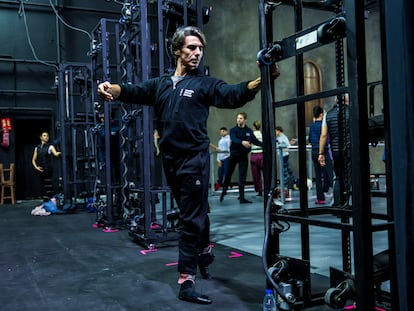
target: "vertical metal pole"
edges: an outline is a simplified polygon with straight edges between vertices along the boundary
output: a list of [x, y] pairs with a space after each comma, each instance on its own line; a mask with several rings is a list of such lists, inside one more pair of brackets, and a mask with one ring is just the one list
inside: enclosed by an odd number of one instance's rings
[[158, 40], [159, 52], [158, 56], [159, 64], [159, 73], [160, 75], [164, 74], [165, 66], [164, 56], [165, 46], [165, 33], [163, 21], [163, 5], [162, 0], [158, 0], [158, 4], [157, 8], [158, 14]]
[[[268, 68], [264, 66], [261, 69], [261, 78], [262, 82], [261, 90], [262, 126], [263, 141], [268, 143], [263, 144], [263, 158], [265, 170], [263, 175], [264, 181], [264, 193], [268, 194], [276, 187], [277, 171], [277, 154], [275, 138], [275, 110], [273, 106], [274, 90], [274, 86], [268, 83], [269, 77]], [[271, 41], [273, 36], [272, 27], [272, 16], [267, 4], [263, 1], [259, 1], [258, 11], [259, 15], [259, 29], [260, 49], [266, 49]], [[264, 197], [264, 207], [265, 207], [269, 198], [266, 194]]]
[[[390, 115], [393, 111], [390, 111], [390, 93], [389, 89], [390, 85], [388, 64], [387, 60], [392, 51], [389, 53], [387, 49], [388, 39], [386, 26], [388, 19], [385, 8], [386, 4], [385, 0], [379, 0], [380, 12], [380, 28], [381, 38], [382, 74], [383, 98], [384, 103], [385, 140], [386, 166], [387, 208], [388, 221], [395, 221], [394, 207], [393, 196], [394, 198], [394, 193], [392, 185], [393, 173], [392, 169], [391, 152], [393, 149], [391, 145], [390, 122]], [[399, 294], [398, 273], [396, 253], [396, 234], [395, 225], [388, 230], [389, 252], [390, 278], [391, 304], [394, 310], [401, 310], [402, 306], [408, 307], [404, 301], [404, 299], [399, 299]], [[403, 287], [400, 297], [406, 296], [404, 294], [410, 292], [409, 288]], [[399, 52], [399, 48], [394, 50]], [[393, 69], [399, 71], [397, 67]], [[399, 137], [401, 134], [399, 131], [398, 133]], [[404, 141], [404, 145], [408, 142]]]
[[71, 167], [72, 169], [72, 189], [71, 194], [73, 194], [76, 201], [77, 195], [77, 182], [76, 178], [77, 174], [77, 154], [76, 127], [74, 126], [75, 118], [75, 106], [73, 94], [73, 78], [74, 80], [73, 71], [73, 66], [68, 66], [66, 70], [67, 74], [67, 79], [66, 83], [67, 83], [66, 89], [67, 93], [67, 97], [69, 101], [69, 127], [71, 132], [70, 135], [72, 163]]
[[[104, 103], [104, 114], [105, 142], [105, 186], [106, 200], [107, 218], [108, 224], [112, 224], [113, 220], [112, 209], [112, 193], [111, 176], [110, 141], [110, 120], [111, 110], [110, 103]], [[102, 47], [102, 59], [103, 81], [111, 81], [110, 69], [109, 58], [109, 41], [108, 30], [107, 28], [108, 24], [106, 19], [101, 19], [101, 25]]]
[[[263, 260], [268, 263], [274, 261], [276, 254], [279, 254], [280, 250], [279, 235], [271, 235], [271, 217], [270, 204], [273, 204], [273, 197], [270, 197], [276, 187], [276, 180], [277, 154], [275, 136], [275, 110], [273, 104], [274, 86], [270, 83], [268, 66], [261, 66], [261, 93], [262, 125], [263, 143], [264, 187], [264, 225], [265, 231], [266, 249], [263, 249]], [[259, 20], [259, 28], [260, 50], [268, 48], [273, 36], [272, 27], [272, 13], [265, 0], [259, 0], [258, 8]], [[266, 280], [266, 287], [269, 286], [270, 281]]]
[[[145, 236], [148, 237], [150, 232], [151, 220], [151, 195], [150, 190], [151, 172], [150, 167], [151, 153], [149, 147], [151, 143], [152, 133], [144, 130], [152, 129], [152, 119], [149, 121], [150, 111], [150, 107], [144, 105], [143, 110], [143, 130], [144, 128], [143, 137], [143, 160], [144, 158], [143, 174], [144, 178], [143, 185], [145, 216]], [[141, 31], [142, 75], [142, 80], [146, 80], [150, 78], [151, 60], [150, 50], [149, 33], [148, 23], [147, 4], [147, 0], [142, 0], [140, 4], [141, 14], [140, 27]]]
[[[158, 0], [158, 16], [159, 38], [159, 74], [161, 75], [165, 74], [167, 70], [165, 62], [165, 49], [166, 35], [163, 22], [164, 21], [163, 10], [163, 0]], [[163, 190], [168, 189], [169, 189], [165, 176], [163, 169], [161, 170], [162, 178], [162, 186]], [[172, 66], [167, 69], [172, 70]], [[171, 197], [171, 202], [173, 205], [173, 200]], [[166, 206], [163, 202], [163, 207]], [[198, 3], [197, 6], [198, 8]], [[172, 205], [171, 208], [173, 207]]]
[[284, 174], [284, 170], [283, 153], [283, 149], [284, 148], [280, 147], [278, 149], [279, 168], [279, 176], [280, 184], [279, 182], [280, 188], [280, 192], [281, 200], [284, 204], [286, 201], [285, 189]]
[[[298, 151], [299, 165], [300, 191], [300, 207], [304, 217], [308, 206], [308, 194], [306, 182], [306, 136], [305, 111], [304, 102], [303, 102], [297, 104], [298, 133], [299, 141], [299, 147]], [[304, 84], [303, 61], [303, 54], [296, 55], [296, 81], [297, 95], [300, 96], [304, 94]], [[305, 224], [301, 224], [301, 237], [302, 259], [309, 260], [310, 258], [310, 248], [309, 229], [309, 225]], [[297, 0], [295, 7], [295, 29], [297, 33], [303, 29], [302, 13], [303, 9], [302, 4], [302, 0]]]
[[345, 0], [347, 34], [348, 66], [348, 72], [350, 96], [350, 124], [352, 148], [351, 152], [352, 174], [352, 196], [354, 231], [355, 274], [356, 288], [356, 301], [358, 310], [374, 310], [375, 306], [375, 302], [373, 276], [373, 257], [372, 230], [366, 230], [372, 227], [371, 210], [370, 184], [369, 177], [369, 159], [368, 140], [366, 135], [362, 134], [367, 132], [367, 102], [366, 87], [367, 83], [366, 74], [366, 63], [364, 9], [364, 2], [356, 0]]
[[[201, 0], [197, 0], [196, 3], [196, 8], [197, 18], [196, 25], [199, 29], [203, 29], [202, 9], [202, 2]], [[199, 63], [199, 68], [204, 68], [204, 58], [202, 58], [200, 64]], [[188, 13], [186, 8], [185, 15], [186, 21], [187, 19], [187, 15]], [[183, 0], [183, 2], [187, 2], [185, 1]], [[186, 7], [188, 6], [186, 5], [185, 5]], [[186, 24], [188, 22], [187, 20]]]
[[66, 142], [66, 117], [65, 113], [66, 109], [65, 92], [65, 84], [66, 78], [64, 68], [61, 63], [59, 66], [59, 82], [58, 86], [59, 90], [60, 115], [61, 125], [61, 138], [62, 136], [61, 145], [61, 151], [63, 156], [61, 160], [62, 162], [62, 173], [63, 191], [65, 203], [70, 203], [68, 184], [67, 161], [67, 151], [68, 153]]

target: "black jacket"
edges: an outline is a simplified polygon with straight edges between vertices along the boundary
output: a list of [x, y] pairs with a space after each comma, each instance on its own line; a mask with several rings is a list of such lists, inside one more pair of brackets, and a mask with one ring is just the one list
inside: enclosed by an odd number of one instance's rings
[[157, 123], [157, 129], [160, 135], [160, 147], [164, 153], [172, 155], [186, 154], [190, 151], [195, 152], [208, 149], [210, 141], [207, 132], [207, 122], [210, 106], [221, 108], [239, 108], [254, 98], [256, 92], [247, 89], [247, 82], [232, 85], [215, 78], [202, 75], [201, 71], [195, 70], [190, 72], [173, 88], [173, 83], [170, 76], [166, 76], [150, 79], [137, 84], [121, 84], [121, 93], [119, 99], [121, 101], [144, 105], [153, 106]]
[[238, 126], [234, 126], [230, 131], [231, 144], [230, 147], [230, 154], [236, 156], [249, 153], [251, 150], [251, 148], [246, 148], [246, 147], [242, 145], [242, 141], [248, 141], [258, 146], [262, 146], [262, 142], [257, 139], [252, 130], [247, 126], [246, 126], [242, 128]]

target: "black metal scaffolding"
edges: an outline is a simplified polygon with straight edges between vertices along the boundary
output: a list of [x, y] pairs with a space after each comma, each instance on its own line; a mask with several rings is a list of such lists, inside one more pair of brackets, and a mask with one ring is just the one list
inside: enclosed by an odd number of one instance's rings
[[[130, 103], [115, 102], [98, 104], [105, 117], [105, 159], [104, 174], [98, 173], [101, 191], [106, 194], [105, 210], [106, 222], [113, 226], [116, 213], [122, 214], [122, 222], [129, 230], [130, 235], [139, 242], [148, 245], [177, 239], [175, 224], [177, 217], [170, 191], [163, 174], [161, 161], [154, 144], [154, 120], [153, 109], [144, 103]], [[123, 3], [120, 20], [102, 19], [92, 33], [92, 68], [96, 82], [109, 81], [116, 83], [135, 83], [171, 72], [175, 64], [169, 46], [170, 38], [178, 26], [189, 24], [201, 26], [208, 16], [207, 12], [202, 11], [201, 1], [194, 1], [190, 4], [186, 1], [138, 1]], [[115, 146], [110, 144], [111, 136], [109, 115], [116, 115], [121, 121], [119, 132], [120, 142]], [[115, 147], [120, 149], [119, 163], [112, 161], [111, 153]], [[120, 166], [120, 180], [114, 183], [113, 166]], [[155, 207], [161, 203], [161, 212]]]
[[94, 95], [91, 88], [92, 82], [92, 75], [90, 64], [80, 63], [60, 64], [58, 77], [59, 87], [58, 91], [59, 97], [58, 116], [60, 121], [58, 122], [59, 136], [63, 156], [62, 161], [62, 184], [64, 200], [66, 204], [76, 204], [78, 199], [85, 199], [94, 182], [93, 173], [95, 169], [95, 151], [90, 134], [89, 129], [95, 125], [95, 119], [93, 105], [93, 101]]
[[[280, 101], [274, 101], [272, 83], [262, 84], [262, 120], [268, 126], [263, 128], [264, 141], [272, 141], [268, 146], [264, 146], [265, 166], [273, 168], [265, 170], [265, 191], [270, 194], [265, 200], [266, 235], [263, 256], [268, 286], [273, 286], [287, 306], [305, 308], [325, 304], [338, 308], [344, 307], [345, 298], [353, 300], [359, 310], [374, 310], [377, 304], [387, 310], [396, 310], [398, 304], [392, 275], [395, 271], [395, 253], [393, 212], [390, 205], [385, 213], [373, 213], [371, 203], [368, 124], [368, 112], [365, 37], [365, 2], [348, 0], [346, 1], [315, 2], [289, 1], [259, 1], [261, 60], [268, 65], [294, 56], [296, 61], [296, 97]], [[350, 110], [352, 203], [342, 208], [308, 208], [306, 156], [305, 101], [348, 93], [350, 97]], [[275, 116], [279, 107], [296, 104], [298, 124], [299, 152], [300, 204], [299, 209], [283, 209], [280, 203], [273, 200], [273, 189], [277, 188], [274, 175], [276, 163], [274, 137]], [[304, 96], [303, 53], [328, 44], [334, 44], [337, 62], [336, 71], [336, 88]], [[339, 242], [342, 246], [342, 269], [331, 268], [329, 279], [310, 272], [312, 243], [310, 237], [312, 227], [327, 228], [340, 231], [341, 238]], [[280, 4], [292, 5], [295, 15], [295, 34], [281, 40], [273, 41], [273, 13]], [[285, 222], [299, 224], [301, 228], [301, 258], [284, 257], [280, 247], [280, 241], [283, 237], [281, 223]], [[306, 29], [302, 28], [303, 8], [307, 6], [332, 12], [332, 18]], [[386, 232], [388, 236], [388, 250], [374, 255], [373, 236], [375, 232]], [[391, 279], [390, 291], [378, 289], [382, 282]], [[262, 81], [268, 81], [269, 71], [265, 65], [262, 70]], [[291, 266], [285, 280], [280, 274], [287, 266]], [[346, 84], [345, 74], [349, 80]]]

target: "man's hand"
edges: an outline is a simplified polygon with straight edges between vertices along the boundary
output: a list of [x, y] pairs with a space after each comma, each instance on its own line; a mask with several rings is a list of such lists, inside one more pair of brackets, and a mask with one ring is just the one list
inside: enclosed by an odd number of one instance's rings
[[277, 63], [273, 63], [270, 67], [270, 73], [272, 78], [275, 79], [279, 77], [280, 75], [280, 69]]
[[249, 141], [242, 141], [242, 145], [246, 148], [251, 148], [251, 145]]
[[325, 161], [325, 157], [324, 154], [319, 154], [318, 159], [318, 161], [321, 166], [325, 166], [326, 165]]
[[[250, 81], [247, 86], [248, 89], [253, 91], [257, 92], [260, 90], [261, 84], [261, 78], [259, 77], [254, 80]], [[277, 63], [273, 63], [270, 67], [270, 74], [272, 79], [274, 80], [280, 76], [280, 71], [279, 67]], [[259, 67], [261, 66], [260, 62], [257, 62]]]
[[114, 85], [107, 81], [106, 82], [100, 83], [98, 86], [98, 95], [105, 101], [112, 101], [117, 98], [119, 97], [121, 89], [120, 89], [119, 85], [115, 84]]
[[[281, 73], [280, 70], [280, 69], [277, 63], [273, 63], [269, 66], [270, 68], [270, 72], [271, 78], [275, 80], [275, 79], [279, 77]], [[257, 62], [257, 63], [259, 67], [264, 66], [259, 62]]]

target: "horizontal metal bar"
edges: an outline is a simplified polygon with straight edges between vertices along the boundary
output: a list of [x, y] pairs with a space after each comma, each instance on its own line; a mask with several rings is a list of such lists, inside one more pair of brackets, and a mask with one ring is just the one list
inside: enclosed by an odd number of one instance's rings
[[301, 224], [311, 225], [315, 226], [328, 228], [335, 229], [340, 229], [346, 231], [353, 231], [354, 229], [352, 224], [350, 224], [335, 222], [319, 220], [311, 219], [307, 217], [294, 216], [290, 215], [282, 214], [274, 214], [272, 218], [272, 219], [285, 221], [289, 221]]
[[348, 92], [348, 87], [344, 86], [346, 87], [338, 87], [338, 88], [311, 94], [299, 96], [292, 98], [280, 101], [274, 103], [274, 107], [276, 108], [290, 105], [295, 104], [302, 103], [310, 101], [328, 97], [343, 94]]

